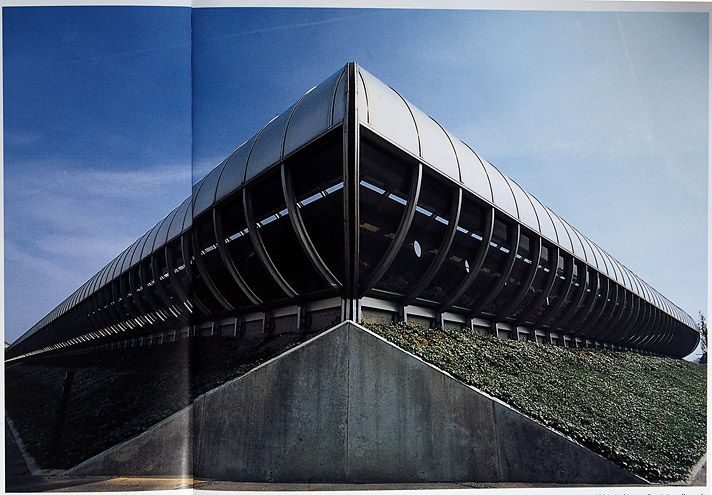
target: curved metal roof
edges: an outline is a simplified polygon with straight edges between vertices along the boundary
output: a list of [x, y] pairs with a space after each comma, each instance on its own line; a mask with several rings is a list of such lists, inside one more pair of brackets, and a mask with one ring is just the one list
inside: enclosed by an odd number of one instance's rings
[[668, 314], [692, 327], [696, 327], [692, 318], [659, 294], [654, 297], [638, 289], [643, 281], [611, 256], [503, 174], [493, 165], [478, 155], [468, 146], [447, 132], [433, 119], [428, 117], [394, 90], [359, 66], [358, 92], [357, 99], [359, 106], [357, 113], [361, 124], [418, 158], [433, 169], [457, 181], [473, 193], [502, 210], [507, 214], [582, 261], [597, 269], [625, 288], [638, 295]]
[[[457, 182], [488, 203], [492, 204], [508, 215], [668, 314], [696, 329], [694, 320], [557, 215], [438, 123], [414, 106], [393, 89], [362, 68], [357, 66], [356, 111], [359, 123], [420, 160], [431, 168]], [[346, 66], [307, 92], [292, 106], [271, 120], [253, 137], [241, 145], [194, 186], [193, 194], [150, 229], [17, 340], [21, 341], [107, 284], [190, 228], [192, 218], [202, 213], [247, 182], [273, 166], [314, 139], [342, 123], [346, 114]]]

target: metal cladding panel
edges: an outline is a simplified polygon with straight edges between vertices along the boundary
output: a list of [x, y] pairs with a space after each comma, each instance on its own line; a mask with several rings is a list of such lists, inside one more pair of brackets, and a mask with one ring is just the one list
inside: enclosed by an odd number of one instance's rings
[[651, 287], [651, 292], [653, 296], [654, 305], [664, 312], [665, 311], [664, 307], [658, 293], [655, 289]]
[[625, 286], [625, 280], [622, 272], [623, 272], [622, 266], [618, 260], [609, 255], [609, 257], [613, 263], [617, 273], [618, 279], [618, 281], [620, 284]]
[[[358, 113], [358, 118], [360, 122], [368, 123], [369, 119], [369, 110], [367, 98], [367, 92], [363, 76], [359, 70], [356, 79], [356, 84], [357, 88], [356, 97], [356, 102]], [[339, 87], [343, 86], [343, 88], [337, 88], [337, 92], [341, 89], [346, 92], [346, 82], [349, 76], [344, 75], [339, 83]], [[341, 118], [344, 120], [345, 116]]]
[[252, 137], [251, 139], [244, 143], [234, 152], [227, 161], [218, 182], [216, 197], [217, 202], [233, 192], [243, 184], [245, 176], [245, 171], [249, 154], [256, 137]]
[[165, 244], [169, 229], [173, 219], [177, 213], [183, 203], [178, 206], [167, 216], [164, 219], [161, 223], [157, 231], [154, 239], [154, 243], [151, 248], [151, 252], [154, 252]]
[[650, 295], [648, 287], [647, 289], [647, 284], [641, 279], [640, 278], [638, 279], [641, 291], [641, 296], [645, 301], [650, 302]]
[[[340, 76], [334, 95], [334, 101], [332, 109], [332, 124], [344, 122], [346, 113], [346, 95], [347, 77], [345, 71]], [[360, 73], [359, 78], [360, 80]]]
[[191, 201], [192, 197], [188, 197], [178, 208], [174, 216], [171, 220], [165, 239], [161, 238], [160, 233], [156, 240], [161, 244], [154, 246], [154, 250], [167, 243], [182, 233], [183, 226], [183, 222], [187, 212], [190, 211]]
[[517, 206], [520, 221], [531, 229], [536, 232], [540, 232], [540, 228], [537, 214], [530, 199], [519, 185], [515, 182], [505, 177], [506, 178], [513, 193]]
[[629, 280], [631, 285], [631, 289], [635, 294], [639, 296], [640, 294], [640, 289], [637, 277], [626, 267], [624, 265], [624, 269]]
[[141, 260], [151, 254], [156, 237], [157, 234], [160, 229], [161, 225], [165, 222], [167, 217], [164, 217], [164, 219], [153, 227], [150, 232], [144, 245], [141, 254]]
[[635, 278], [631, 271], [628, 268], [621, 264], [625, 277], [627, 281], [627, 286], [630, 291], [634, 293], [638, 290], [637, 287], [636, 283], [634, 279]]
[[484, 166], [492, 187], [493, 197], [493, 203], [502, 210], [507, 213], [515, 219], [519, 217], [515, 200], [512, 192], [507, 182], [504, 178], [503, 174], [485, 159], [481, 159]]
[[117, 263], [118, 265], [120, 255], [115, 258], [112, 261], [109, 265], [107, 272], [107, 276], [106, 279], [105, 284], [107, 284], [112, 281], [115, 275], [116, 267]]
[[216, 167], [205, 177], [203, 186], [200, 190], [195, 198], [193, 209], [193, 215], [196, 217], [208, 209], [214, 204], [218, 180], [228, 159], [226, 159]]
[[[192, 225], [192, 220], [193, 216], [192, 211], [192, 199], [189, 203], [189, 208], [186, 209], [185, 214], [182, 225], [181, 234], [185, 233]], [[178, 221], [178, 217], [176, 217], [176, 222]]]
[[114, 278], [118, 277], [123, 272], [126, 259], [129, 255], [130, 248], [133, 247], [133, 243], [131, 246], [122, 252], [115, 268], [114, 274]]
[[649, 303], [656, 307], [659, 307], [656, 296], [655, 296], [654, 292], [649, 284], [645, 283], [648, 297], [648, 299], [647, 299]]
[[139, 240], [133, 242], [127, 250], [122, 263], [120, 273], [122, 274], [126, 272], [129, 268], [132, 255], [135, 249], [137, 249], [139, 245]]
[[[284, 155], [289, 154], [303, 145], [322, 134], [334, 124], [343, 121], [345, 96], [342, 85], [341, 94], [336, 94], [337, 86], [344, 71], [342, 69], [314, 88], [304, 96], [291, 116], [284, 140]], [[341, 107], [339, 120], [332, 122], [336, 104]]]
[[79, 299], [80, 301], [84, 299], [87, 289], [88, 284], [86, 283], [80, 287], [79, 295]]
[[91, 285], [90, 292], [92, 295], [99, 287], [99, 283], [101, 272], [102, 271], [100, 271], [92, 277], [91, 281]]
[[281, 160], [282, 156], [282, 150], [287, 126], [290, 117], [296, 105], [293, 106], [268, 123], [262, 131], [258, 134], [249, 156], [246, 171], [245, 182], [258, 174]]
[[657, 291], [655, 292], [658, 296], [664, 309], [668, 314], [672, 314], [672, 309], [668, 300]]
[[620, 269], [617, 267], [615, 262], [609, 254], [601, 249], [601, 251], [606, 259], [609, 270], [609, 274], [613, 280], [620, 284], [621, 282], [620, 276], [618, 270]]
[[615, 261], [617, 270], [621, 285], [622, 285], [629, 290], [633, 290], [630, 282], [628, 279], [625, 269], [621, 263], [617, 259], [610, 257]]
[[590, 244], [594, 251], [598, 260], [599, 266], [599, 270], [607, 276], [607, 277], [612, 278], [608, 268], [609, 262], [604, 255], [604, 254], [597, 244], [596, 244], [591, 241]]
[[560, 219], [570, 238], [572, 243], [573, 250], [573, 254], [581, 259], [586, 260], [586, 253], [583, 247], [583, 244], [574, 230], [567, 221], [561, 218]]
[[105, 265], [102, 269], [100, 273], [100, 278], [99, 287], [103, 287], [106, 284], [108, 276], [110, 263], [106, 265]]
[[532, 202], [538, 218], [540, 227], [540, 232], [542, 235], [555, 243], [558, 243], [557, 233], [550, 215], [541, 202], [535, 197], [527, 193]]
[[627, 271], [623, 265], [619, 263], [618, 262], [617, 266], [619, 269], [620, 274], [622, 282], [623, 282], [623, 286], [630, 291], [632, 291], [632, 284], [629, 278]]
[[408, 107], [403, 99], [399, 94], [366, 71], [361, 69], [361, 73], [364, 84], [365, 96], [367, 103], [367, 109], [365, 113], [360, 107], [358, 113], [359, 121], [366, 123], [373, 129], [386, 138], [402, 147], [416, 156], [420, 154], [418, 134], [415, 123]]
[[557, 233], [558, 241], [559, 245], [570, 252], [573, 252], [573, 246], [570, 238], [568, 233], [561, 220], [553, 211], [548, 208], [546, 208], [552, 220], [555, 229]]
[[422, 159], [449, 177], [459, 182], [461, 179], [457, 156], [449, 137], [438, 123], [417, 108], [406, 101], [415, 121], [419, 137], [420, 147], [420, 155]]
[[147, 232], [138, 240], [137, 247], [133, 252], [130, 261], [129, 268], [137, 264], [141, 259], [141, 254], [146, 241], [152, 229]]
[[578, 230], [574, 229], [574, 230], [578, 235], [582, 243], [584, 250], [586, 253], [586, 257], [588, 264], [592, 266], [597, 269], [599, 266], [597, 258], [591, 245], [589, 240], [584, 236]]
[[455, 148], [457, 154], [461, 172], [462, 182], [465, 186], [486, 200], [493, 202], [492, 192], [492, 188], [484, 166], [475, 152], [464, 143], [458, 139], [450, 136]]

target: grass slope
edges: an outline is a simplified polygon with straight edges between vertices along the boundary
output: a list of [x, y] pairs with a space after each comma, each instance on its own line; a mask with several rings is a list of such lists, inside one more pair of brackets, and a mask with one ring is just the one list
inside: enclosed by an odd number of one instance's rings
[[635, 353], [568, 349], [554, 346], [507, 340], [463, 330], [435, 330], [416, 325], [401, 323], [390, 325], [369, 325], [370, 329], [399, 346], [450, 373], [457, 378], [506, 402], [515, 408], [651, 481], [666, 483], [683, 480], [706, 450], [706, 367], [681, 360], [640, 355]]

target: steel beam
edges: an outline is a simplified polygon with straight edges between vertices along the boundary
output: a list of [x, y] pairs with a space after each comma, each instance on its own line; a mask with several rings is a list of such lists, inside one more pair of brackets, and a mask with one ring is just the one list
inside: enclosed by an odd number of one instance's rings
[[372, 272], [368, 280], [363, 284], [358, 293], [359, 297], [363, 297], [380, 281], [392, 264], [399, 252], [406, 238], [416, 211], [416, 207], [419, 200], [422, 181], [422, 176], [423, 166], [420, 162], [413, 170], [408, 200], [397, 230], [396, 236], [392, 241], [382, 258]]
[[532, 255], [532, 265], [526, 279], [523, 282], [520, 290], [511, 301], [511, 302], [498, 311], [497, 316], [505, 319], [509, 314], [516, 309], [532, 287], [535, 278], [541, 262], [541, 255], [542, 241], [541, 236], [537, 235]]
[[[356, 64], [352, 62], [347, 65], [347, 72], [345, 120], [346, 124], [343, 128], [343, 151], [344, 203], [344, 260], [345, 264], [344, 279], [344, 294], [346, 298], [355, 298], [358, 292], [359, 274], [360, 225], [359, 218], [359, 179], [360, 175], [359, 158], [360, 131], [358, 121], [357, 88], [356, 79], [357, 75]], [[358, 315], [348, 314], [349, 318], [354, 318]]]
[[459, 186], [453, 193], [451, 199], [451, 207], [448, 227], [445, 233], [438, 249], [438, 253], [432, 261], [424, 274], [405, 297], [401, 303], [405, 306], [411, 304], [418, 296], [428, 286], [439, 270], [446, 259], [455, 236], [461, 213], [463, 191]]
[[256, 254], [262, 264], [269, 274], [288, 298], [293, 300], [298, 297], [298, 293], [291, 287], [278, 270], [267, 252], [257, 228], [257, 224], [254, 217], [252, 197], [249, 188], [244, 187], [242, 191], [242, 195], [245, 219], [249, 236]]
[[468, 311], [468, 317], [474, 317], [487, 307], [487, 305], [497, 297], [507, 282], [516, 260], [516, 255], [519, 247], [521, 227], [519, 223], [515, 223], [508, 226], [509, 234], [510, 239], [514, 239], [514, 243], [509, 245], [510, 251], [503, 268], [501, 276], [493, 288], [489, 292], [488, 296]]
[[489, 208], [486, 215], [482, 241], [475, 258], [470, 268], [470, 271], [467, 276], [446, 300], [446, 301], [438, 310], [439, 313], [449, 311], [469, 288], [475, 280], [485, 260], [490, 247], [490, 243], [493, 235], [495, 215], [495, 208]]
[[212, 295], [223, 308], [227, 311], [233, 311], [236, 309], [232, 304], [222, 293], [215, 283], [211, 276], [201, 253], [200, 244], [201, 240], [199, 238], [198, 229], [195, 225], [191, 232], [185, 234], [189, 235], [193, 250], [196, 267], [202, 280]]
[[550, 253], [550, 259], [555, 260], [554, 266], [549, 270], [549, 277], [541, 293], [519, 317], [515, 321], [516, 323], [529, 321], [529, 319], [535, 316], [537, 310], [547, 301], [558, 275], [558, 262], [560, 250], [558, 246], [554, 246]]
[[290, 170], [283, 161], [280, 168], [283, 196], [287, 207], [289, 219], [293, 230], [304, 252], [312, 265], [326, 283], [333, 289], [341, 289], [341, 283], [328, 267], [318, 252], [311, 239], [304, 224], [300, 209], [299, 209], [295, 195]]
[[223, 263], [226, 267], [231, 276], [240, 289], [254, 305], [261, 305], [262, 301], [249, 286], [240, 273], [229, 252], [227, 245], [225, 244], [226, 234], [223, 227], [221, 212], [217, 208], [213, 208], [213, 225], [215, 233], [218, 252]]

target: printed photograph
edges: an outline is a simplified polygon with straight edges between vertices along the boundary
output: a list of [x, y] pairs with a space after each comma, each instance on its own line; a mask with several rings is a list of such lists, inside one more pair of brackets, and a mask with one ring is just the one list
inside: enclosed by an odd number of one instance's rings
[[4, 201], [5, 483], [6, 492], [196, 490], [511, 489], [596, 486], [605, 494], [632, 487], [706, 487], [709, 122], [709, 13], [648, 5], [651, 10], [605, 11], [97, 6], [2, 8]]

